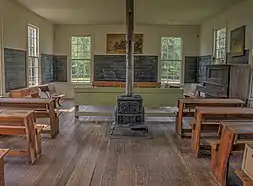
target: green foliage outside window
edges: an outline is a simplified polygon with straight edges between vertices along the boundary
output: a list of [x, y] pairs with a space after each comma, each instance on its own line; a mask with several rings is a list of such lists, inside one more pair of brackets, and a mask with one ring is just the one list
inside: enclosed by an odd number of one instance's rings
[[82, 37], [72, 37], [71, 40], [71, 54], [72, 74], [72, 82], [90, 82], [90, 77], [91, 53], [91, 38], [90, 36]]
[[162, 83], [179, 84], [180, 82], [181, 67], [182, 55], [181, 56], [182, 50], [181, 52], [182, 48], [181, 38], [169, 37], [162, 37], [161, 42], [161, 81]]

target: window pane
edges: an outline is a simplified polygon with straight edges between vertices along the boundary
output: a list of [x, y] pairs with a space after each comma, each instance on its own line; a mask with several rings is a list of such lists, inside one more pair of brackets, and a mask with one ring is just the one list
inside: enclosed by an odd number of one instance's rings
[[221, 63], [223, 60], [225, 63], [226, 57], [226, 30], [224, 27], [223, 29], [217, 30], [216, 29], [215, 38], [216, 36], [215, 41], [215, 52], [216, 62]]
[[72, 52], [71, 50], [72, 57], [71, 55], [72, 61], [71, 59], [72, 67], [72, 82], [89, 82], [90, 80], [90, 69], [91, 49], [91, 37], [89, 36], [85, 36], [87, 37], [72, 37], [71, 40], [71, 46]]
[[182, 45], [181, 38], [176, 37], [162, 37], [161, 44], [161, 79], [162, 83], [180, 83], [181, 62], [182, 56], [181, 58], [182, 49]]

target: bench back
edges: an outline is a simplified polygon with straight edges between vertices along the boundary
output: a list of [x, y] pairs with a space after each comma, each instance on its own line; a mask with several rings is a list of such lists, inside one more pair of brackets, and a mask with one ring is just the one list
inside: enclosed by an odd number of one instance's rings
[[24, 88], [15, 90], [11, 90], [10, 93], [10, 97], [15, 98], [24, 98], [28, 97], [33, 98], [40, 98], [39, 89], [38, 87], [30, 87], [28, 88]]
[[55, 93], [56, 95], [56, 91], [54, 83], [49, 83], [48, 86], [48, 88], [50, 96], [54, 95]]

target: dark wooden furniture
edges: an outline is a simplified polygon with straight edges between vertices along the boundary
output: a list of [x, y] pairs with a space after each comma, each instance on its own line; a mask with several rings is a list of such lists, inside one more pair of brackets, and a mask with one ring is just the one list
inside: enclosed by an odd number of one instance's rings
[[185, 132], [191, 132], [191, 131], [183, 129], [182, 118], [186, 116], [186, 115], [194, 117], [195, 107], [198, 106], [218, 107], [241, 107], [245, 104], [243, 101], [236, 99], [207, 99], [195, 98], [189, 99], [183, 98], [185, 99], [179, 99], [178, 102], [178, 110], [175, 129], [178, 135], [183, 136]]
[[204, 85], [197, 85], [196, 90], [197, 91], [204, 93], [206, 98], [236, 98], [245, 101], [247, 100], [249, 92], [249, 86], [250, 80], [251, 74], [250, 76], [251, 71], [249, 65], [238, 65], [218, 64], [214, 65], [206, 65], [206, 79]]
[[15, 110], [16, 111], [8, 110], [1, 110], [0, 115], [0, 134], [3, 135], [26, 136], [26, 147], [23, 149], [18, 150], [10, 148], [10, 150], [7, 155], [10, 156], [14, 156], [27, 157], [29, 162], [30, 163], [34, 163], [34, 162], [41, 154], [41, 131], [42, 127], [36, 127], [35, 122], [35, 114], [33, 111], [29, 111]]
[[[194, 123], [195, 125], [192, 130], [192, 134], [191, 141], [195, 157], [198, 157], [199, 153], [200, 145], [200, 138], [202, 127], [203, 129], [202, 123], [203, 121], [207, 121], [208, 119], [206, 118], [211, 118], [211, 121], [215, 121], [228, 120], [253, 120], [253, 109], [251, 108], [230, 107], [196, 107], [195, 115], [195, 119]], [[219, 125], [219, 121], [216, 125], [220, 126]], [[213, 124], [215, 125], [215, 123], [211, 123]]]
[[44, 85], [39, 85], [38, 87], [41, 91], [42, 92], [48, 97], [46, 98], [50, 98], [48, 86], [48, 84], [42, 84]]
[[253, 120], [251, 121], [221, 121], [222, 132], [221, 139], [211, 144], [212, 149], [211, 154], [211, 165], [213, 172], [214, 170], [214, 175], [217, 180], [222, 186], [226, 186], [227, 180], [227, 174], [230, 156], [233, 150], [239, 151], [243, 151], [246, 143], [253, 142]]
[[0, 186], [4, 186], [5, 185], [4, 172], [4, 159], [5, 155], [9, 152], [9, 149], [0, 149]]
[[50, 120], [50, 127], [46, 126], [44, 126], [43, 133], [49, 133], [51, 138], [54, 138], [59, 132], [59, 117], [56, 111], [55, 110], [56, 106], [55, 104], [55, 100], [51, 99], [32, 98], [0, 98], [0, 104], [1, 108], [12, 110], [15, 109], [30, 110], [35, 110], [35, 113], [36, 117], [41, 118], [49, 118]]
[[48, 85], [48, 89], [50, 94], [50, 98], [51, 98], [55, 99], [58, 105], [61, 106], [60, 101], [60, 99], [66, 95], [67, 94], [61, 94], [57, 93], [55, 87], [54, 83], [49, 83]]
[[50, 98], [54, 99], [59, 106], [61, 106], [60, 101], [61, 98], [65, 96], [65, 94], [61, 94], [57, 93], [55, 87], [54, 83], [50, 83], [48, 84], [40, 85], [38, 86], [43, 93], [45, 93], [48, 98]]
[[241, 180], [243, 185], [241, 186], [253, 186], [253, 180], [252, 180], [241, 170], [236, 170], [235, 173], [240, 179]]

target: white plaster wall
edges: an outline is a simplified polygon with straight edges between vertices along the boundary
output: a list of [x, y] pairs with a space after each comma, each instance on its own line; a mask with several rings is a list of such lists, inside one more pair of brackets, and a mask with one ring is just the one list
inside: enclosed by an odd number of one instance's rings
[[[70, 47], [70, 40], [71, 36], [78, 35], [91, 35], [92, 39], [92, 54], [106, 54], [106, 35], [110, 33], [125, 33], [125, 26], [121, 25], [55, 25], [55, 35], [54, 52], [59, 55], [63, 54], [68, 55], [68, 83], [57, 83], [58, 90], [67, 93], [67, 97], [73, 98], [73, 87], [77, 85], [71, 84]], [[165, 36], [169, 36], [182, 37], [183, 43], [183, 60], [185, 56], [194, 56], [199, 55], [199, 26], [173, 26], [151, 25], [136, 25], [135, 29], [135, 33], [140, 33], [144, 34], [143, 49], [143, 54], [157, 55], [160, 56], [160, 47], [161, 37]], [[184, 66], [184, 60], [182, 66]], [[183, 76], [183, 70], [182, 73]]]
[[[4, 47], [0, 48], [2, 53], [4, 48], [9, 48], [23, 50], [27, 51], [28, 33], [28, 27], [27, 29], [28, 24], [32, 24], [39, 28], [39, 47], [40, 53], [49, 54], [54, 54], [54, 27], [52, 23], [25, 8], [14, 1], [6, 0], [0, 0], [1, 4], [0, 15], [2, 15], [2, 20], [3, 32], [0, 31], [3, 40], [2, 42]], [[3, 90], [0, 92], [4, 93], [5, 88], [4, 81], [4, 73], [3, 59], [1, 63], [2, 71], [1, 69], [2, 74], [1, 78], [3, 81], [1, 81], [1, 86]], [[39, 75], [40, 73], [40, 67], [39, 69]], [[39, 79], [40, 81], [40, 76]]]
[[27, 29], [28, 23], [32, 24], [39, 27], [39, 31], [40, 35], [39, 39], [40, 41], [40, 53], [53, 54], [54, 32], [54, 28], [52, 23], [32, 12], [22, 6], [18, 4], [13, 1], [7, 0], [3, 0], [3, 15], [4, 39], [3, 44], [4, 42], [4, 47], [25, 50], [27, 50]]
[[252, 0], [246, 0], [226, 10], [222, 13], [212, 18], [207, 20], [201, 25], [200, 40], [200, 54], [203, 55], [209, 55], [213, 53], [213, 35], [214, 29], [224, 28], [226, 27], [227, 28], [228, 36], [227, 48], [229, 52], [230, 50], [230, 31], [234, 29], [243, 25], [247, 25], [246, 32], [246, 49], [252, 49], [253, 29], [253, 16], [252, 12], [253, 2]]
[[245, 46], [245, 48], [250, 50], [250, 57], [249, 64], [252, 65], [252, 60], [253, 38], [253, 15], [252, 10], [253, 4], [253, 0], [246, 0], [228, 9], [222, 13], [210, 19], [205, 21], [201, 26], [200, 41], [200, 55], [212, 55], [213, 53], [213, 35], [214, 29], [225, 28], [226, 26], [228, 35], [227, 38], [227, 50], [229, 53], [230, 49], [230, 31], [236, 28], [241, 26], [246, 25]]

